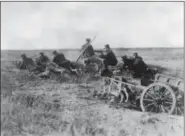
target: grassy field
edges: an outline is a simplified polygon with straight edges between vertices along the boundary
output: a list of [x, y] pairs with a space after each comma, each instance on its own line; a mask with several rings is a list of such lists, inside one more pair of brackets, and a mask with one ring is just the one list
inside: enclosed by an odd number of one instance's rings
[[[80, 82], [59, 82], [55, 80], [42, 80], [30, 74], [26, 71], [21, 71], [15, 68], [11, 61], [20, 60], [20, 54], [25, 53], [29, 56], [35, 58], [40, 51], [36, 51], [1, 51], [1, 132], [2, 136], [22, 135], [29, 136], [43, 135], [46, 136], [175, 136], [183, 136], [183, 117], [171, 116], [164, 114], [150, 114], [124, 108], [109, 107], [109, 104], [92, 98], [92, 93], [94, 89], [99, 90], [99, 83], [96, 81], [84, 82], [84, 80]], [[166, 68], [164, 73], [173, 75], [177, 77], [183, 77], [183, 49], [178, 48], [179, 49], [116, 49], [114, 50], [117, 56], [128, 55], [132, 55], [133, 52], [138, 52], [140, 56], [142, 56], [146, 63]], [[79, 54], [79, 51], [61, 50], [69, 60], [75, 60]], [[45, 53], [52, 59], [51, 51], [42, 51]]]

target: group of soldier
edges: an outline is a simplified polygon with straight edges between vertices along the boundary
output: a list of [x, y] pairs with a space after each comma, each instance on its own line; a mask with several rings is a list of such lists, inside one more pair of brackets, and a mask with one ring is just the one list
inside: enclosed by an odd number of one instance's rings
[[27, 69], [31, 72], [35, 72], [33, 73], [38, 74], [47, 73], [48, 77], [51, 71], [55, 72], [59, 72], [62, 70], [59, 68], [64, 68], [70, 72], [73, 72], [72, 67], [73, 67], [73, 63], [66, 59], [65, 55], [62, 53], [58, 53], [57, 51], [53, 51], [53, 53], [52, 53], [54, 57], [53, 56], [52, 62], [49, 58], [49, 57], [42, 52], [39, 53], [40, 55], [35, 61], [31, 58], [27, 57], [26, 54], [22, 54], [21, 56], [22, 60], [21, 64], [19, 64], [19, 67], [22, 68]]
[[[100, 50], [94, 50], [92, 45], [91, 44], [90, 45], [91, 41], [90, 39], [86, 39], [86, 43], [82, 48], [82, 49], [86, 47], [87, 45], [86, 51], [83, 56], [85, 56], [86, 60], [85, 61], [86, 65], [88, 63], [95, 63], [100, 64], [100, 67], [104, 66], [104, 71], [108, 71], [110, 70], [109, 67], [118, 65], [118, 61], [116, 56], [110, 47], [110, 45], [108, 44], [105, 45], [104, 51]], [[132, 70], [134, 74], [135, 77], [140, 76], [141, 76], [141, 74], [147, 71], [147, 66], [143, 60], [142, 57], [139, 56], [137, 52], [135, 52], [132, 57], [129, 58], [128, 56], [122, 56], [122, 60], [124, 64], [121, 70], [126, 69]], [[100, 55], [95, 54], [97, 53], [100, 53]], [[131, 62], [127, 63], [129, 59], [129, 61]]]
[[[90, 43], [91, 41], [88, 37], [86, 40], [86, 44], [82, 46], [82, 52], [83, 50], [86, 46], [87, 46], [86, 50], [83, 55], [84, 57], [85, 59], [86, 57], [85, 62], [86, 64], [91, 63], [95, 63], [102, 64], [104, 67], [104, 69], [108, 69], [108, 66], [116, 66], [118, 62], [118, 61], [114, 53], [110, 47], [110, 45], [108, 44], [106, 44], [104, 49], [106, 50], [102, 51], [104, 50], [94, 50], [92, 45]], [[95, 54], [97, 53], [100, 53], [100, 55]]]
[[[32, 58], [27, 57], [26, 54], [22, 54], [21, 56], [22, 58], [22, 62], [20, 66], [20, 68], [26, 67], [29, 71], [32, 71], [36, 73], [40, 73], [48, 71], [61, 71], [58, 69], [63, 68], [69, 71], [69, 72], [77, 74], [78, 73], [74, 72], [75, 67], [75, 63], [70, 61], [71, 60], [66, 59], [65, 55], [62, 53], [58, 53], [57, 51], [53, 51], [53, 53], [52, 53], [54, 56], [52, 61], [50, 61], [49, 57], [42, 52], [40, 52], [40, 56], [37, 58], [35, 62], [34, 62]], [[84, 45], [83, 44], [81, 49], [82, 57], [80, 57], [85, 59], [84, 61], [85, 65], [87, 65], [91, 63], [95, 63], [99, 65], [98, 70], [100, 73], [102, 68], [105, 70], [109, 70], [109, 66], [116, 66], [118, 63], [116, 56], [110, 47], [110, 45], [108, 44], [106, 44], [104, 50], [94, 50], [93, 46], [91, 44], [91, 39], [87, 38], [86, 41], [86, 43]], [[147, 67], [142, 58], [136, 53], [133, 54], [132, 63], [133, 69], [134, 69], [136, 73], [141, 73], [141, 69], [142, 69], [145, 67]], [[127, 59], [127, 56], [123, 56], [121, 60], [125, 63]], [[129, 68], [129, 65], [124, 65], [124, 67]], [[142, 63], [142, 68], [141, 66]], [[99, 52], [99, 56], [98, 54]]]

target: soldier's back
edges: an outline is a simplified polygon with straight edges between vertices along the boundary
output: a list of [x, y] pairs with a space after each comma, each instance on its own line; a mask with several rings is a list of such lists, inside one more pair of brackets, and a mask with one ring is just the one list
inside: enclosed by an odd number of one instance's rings
[[85, 50], [84, 53], [84, 57], [90, 57], [94, 55], [95, 55], [94, 50], [92, 46], [93, 45], [89, 45]]
[[42, 59], [44, 63], [45, 62], [48, 62], [49, 60], [49, 59], [45, 54]]
[[25, 58], [23, 61], [25, 65], [34, 65], [34, 62], [32, 58]]
[[36, 67], [36, 66], [32, 58], [25, 58], [23, 61], [24, 64], [29, 71], [31, 71], [37, 68]]
[[60, 53], [61, 54], [58, 54], [54, 57], [53, 62], [59, 65], [60, 64], [67, 59], [65, 58], [64, 54]]
[[37, 61], [38, 65], [39, 64], [47, 63], [49, 60], [50, 59], [46, 56], [40, 56]]

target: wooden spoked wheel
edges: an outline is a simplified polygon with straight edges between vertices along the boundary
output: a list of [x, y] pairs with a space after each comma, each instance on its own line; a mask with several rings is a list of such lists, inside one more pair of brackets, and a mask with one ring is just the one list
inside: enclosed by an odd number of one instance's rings
[[143, 112], [150, 112], [161, 113], [165, 113], [172, 114], [173, 110], [174, 111], [176, 104], [176, 97], [172, 89], [168, 86], [164, 84], [158, 83], [153, 83], [144, 90], [141, 95], [140, 104], [142, 105], [140, 105]]

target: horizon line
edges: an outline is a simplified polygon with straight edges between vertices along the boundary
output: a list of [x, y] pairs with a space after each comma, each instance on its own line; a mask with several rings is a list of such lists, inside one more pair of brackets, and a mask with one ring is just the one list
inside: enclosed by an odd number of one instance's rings
[[[166, 49], [181, 48], [185, 48], [183, 47], [116, 47], [111, 49]], [[14, 51], [19, 50], [80, 50], [80, 48], [57, 48], [53, 49], [0, 49], [3, 50], [16, 50]], [[104, 49], [102, 48], [95, 48], [98, 49]]]

